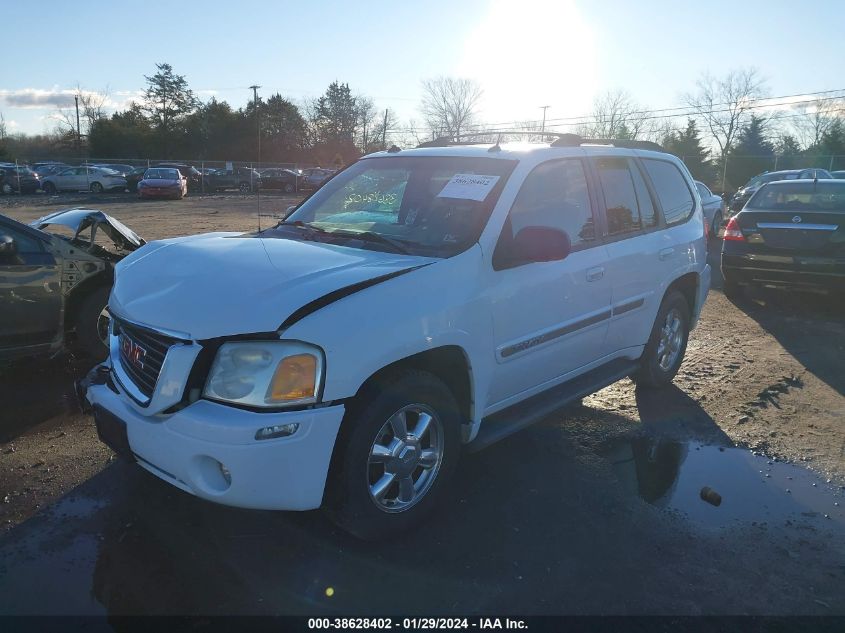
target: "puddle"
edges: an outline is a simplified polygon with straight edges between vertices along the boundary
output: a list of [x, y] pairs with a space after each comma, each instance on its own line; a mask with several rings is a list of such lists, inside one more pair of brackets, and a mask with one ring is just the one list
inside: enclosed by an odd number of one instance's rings
[[[825, 483], [825, 479], [808, 469], [767, 458], [743, 449], [664, 441], [645, 437], [614, 445], [602, 453], [611, 463], [619, 479], [629, 490], [651, 504], [664, 509], [681, 513], [694, 522], [707, 528], [719, 528], [737, 524], [784, 524], [788, 521], [797, 522], [817, 521], [845, 527], [845, 495], [840, 487]], [[721, 504], [715, 506], [701, 499], [701, 490], [706, 486], [721, 495]]]

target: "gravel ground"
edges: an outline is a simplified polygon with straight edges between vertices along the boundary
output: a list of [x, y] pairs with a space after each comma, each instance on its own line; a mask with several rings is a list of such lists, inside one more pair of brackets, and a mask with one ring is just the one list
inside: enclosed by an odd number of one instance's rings
[[[0, 613], [137, 613], [494, 612], [528, 613], [660, 613], [845, 614], [845, 519], [841, 516], [845, 479], [845, 321], [842, 298], [758, 290], [736, 304], [723, 297], [717, 275], [675, 386], [659, 392], [639, 391], [625, 380], [586, 399], [581, 407], [565, 411], [487, 450], [464, 458], [456, 491], [437, 517], [402, 543], [366, 545], [337, 533], [320, 514], [248, 513], [196, 500], [115, 459], [97, 440], [91, 419], [77, 412], [72, 385], [91, 363], [70, 357], [19, 364], [0, 372], [0, 520], [6, 535], [0, 538], [0, 588]], [[251, 230], [257, 228], [256, 196], [199, 196], [171, 202], [139, 202], [124, 195], [100, 196], [0, 197], [0, 212], [27, 221], [62, 207], [90, 205], [114, 215], [147, 239], [218, 230]], [[710, 507], [698, 500], [685, 511], [684, 482], [694, 474], [711, 486], [722, 466], [698, 459], [710, 448], [747, 465], [719, 488], [725, 512], [751, 508], [727, 527], [708, 528], [697, 515]], [[2, 578], [27, 577], [48, 572], [44, 592], [60, 597], [50, 607], [15, 590]], [[754, 510], [755, 495], [740, 485], [740, 478], [762, 485], [781, 477], [778, 500]], [[296, 198], [261, 196], [261, 215], [281, 213]], [[616, 452], [621, 445], [637, 466], [633, 484]], [[332, 600], [322, 591], [330, 584], [335, 590]], [[819, 498], [800, 496], [819, 489]]]

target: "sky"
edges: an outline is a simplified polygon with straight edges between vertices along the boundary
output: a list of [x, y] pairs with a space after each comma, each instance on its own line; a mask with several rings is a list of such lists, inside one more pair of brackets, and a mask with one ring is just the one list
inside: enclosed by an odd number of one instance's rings
[[801, 12], [794, 2], [746, 0], [673, 1], [483, 0], [369, 1], [365, 2], [217, 0], [165, 3], [70, 2], [43, 0], [37, 13], [50, 19], [32, 20], [32, 7], [23, 1], [4, 6], [3, 48], [6, 53], [0, 69], [0, 108], [8, 133], [40, 133], [54, 129], [57, 106], [72, 105], [74, 88], [109, 93], [108, 108], [122, 108], [144, 88], [144, 76], [154, 74], [156, 62], [169, 62], [203, 101], [215, 97], [238, 108], [251, 99], [250, 85], [259, 83], [261, 96], [278, 92], [295, 102], [320, 96], [334, 79], [348, 83], [353, 92], [370, 96], [379, 108], [391, 107], [405, 127], [411, 120], [420, 125], [421, 80], [446, 75], [476, 79], [484, 89], [479, 118], [491, 123], [540, 119], [546, 104], [548, 120], [589, 114], [595, 96], [609, 90], [626, 90], [635, 102], [651, 109], [678, 106], [704, 71], [720, 76], [735, 68], [757, 66], [772, 96], [800, 94], [845, 88], [845, 78], [832, 71], [845, 56], [840, 0], [816, 0], [810, 13]]

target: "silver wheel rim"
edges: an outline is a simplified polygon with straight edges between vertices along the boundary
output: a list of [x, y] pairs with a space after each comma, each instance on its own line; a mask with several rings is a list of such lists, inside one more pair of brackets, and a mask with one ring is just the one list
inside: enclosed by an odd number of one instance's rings
[[657, 358], [659, 367], [664, 371], [668, 371], [676, 362], [680, 354], [681, 345], [683, 337], [682, 323], [682, 318], [680, 312], [677, 308], [672, 308], [668, 313], [661, 329], [657, 352]]
[[434, 411], [422, 404], [412, 404], [404, 407], [392, 415], [379, 431], [370, 449], [367, 466], [368, 488], [371, 499], [380, 510], [393, 513], [407, 510], [420, 501], [430, 490], [439, 472], [443, 456], [444, 435], [442, 423]]
[[98, 316], [96, 325], [98, 338], [108, 350], [109, 345], [109, 330], [110, 316], [107, 308], [104, 307], [100, 314]]

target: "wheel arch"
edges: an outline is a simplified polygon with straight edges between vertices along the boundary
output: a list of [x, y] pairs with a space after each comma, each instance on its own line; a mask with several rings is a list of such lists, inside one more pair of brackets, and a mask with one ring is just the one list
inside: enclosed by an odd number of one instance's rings
[[473, 395], [473, 381], [472, 368], [469, 356], [463, 348], [457, 345], [444, 345], [413, 354], [392, 362], [373, 373], [362, 382], [355, 397], [359, 396], [364, 390], [385, 379], [391, 374], [404, 370], [416, 370], [428, 372], [440, 379], [450, 390], [458, 403], [462, 425], [470, 424], [473, 418], [475, 403]]
[[72, 330], [75, 324], [77, 315], [80, 308], [85, 299], [93, 293], [102, 288], [110, 288], [113, 283], [114, 275], [113, 271], [109, 266], [106, 269], [95, 275], [82, 281], [70, 291], [65, 304], [64, 325], [65, 332]]
[[699, 310], [697, 304], [699, 294], [700, 276], [697, 272], [689, 272], [672, 281], [668, 286], [661, 301], [665, 299], [671, 292], [678, 291], [686, 298], [690, 312], [690, 314], [694, 319]]

